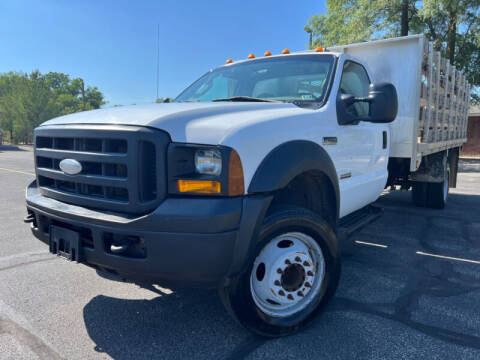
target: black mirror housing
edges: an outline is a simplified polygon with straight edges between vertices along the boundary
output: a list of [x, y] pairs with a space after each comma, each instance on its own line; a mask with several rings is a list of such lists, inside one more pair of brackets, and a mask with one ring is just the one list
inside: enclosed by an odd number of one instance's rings
[[347, 108], [359, 100], [350, 94], [342, 94], [339, 90], [337, 97], [336, 104], [337, 116], [337, 120], [340, 125], [353, 125], [358, 124], [360, 119], [347, 111]]
[[[336, 106], [337, 112], [337, 120], [340, 125], [353, 125], [357, 124], [361, 121], [365, 121], [375, 123], [389, 123], [395, 120], [398, 110], [398, 101], [396, 89], [393, 84], [384, 82], [371, 84], [370, 83], [368, 97], [358, 98], [350, 94], [342, 94], [340, 91], [337, 96]], [[357, 102], [365, 102], [369, 103], [369, 115], [364, 117], [355, 116], [348, 112], [347, 108]]]
[[396, 89], [394, 85], [390, 83], [383, 82], [381, 83], [376, 83], [370, 84], [368, 99], [370, 106], [369, 117], [360, 120], [378, 123], [389, 123], [395, 120], [398, 110], [398, 101]]
[[347, 107], [355, 103], [357, 100], [353, 95], [349, 94], [341, 94], [340, 97], [341, 100]]

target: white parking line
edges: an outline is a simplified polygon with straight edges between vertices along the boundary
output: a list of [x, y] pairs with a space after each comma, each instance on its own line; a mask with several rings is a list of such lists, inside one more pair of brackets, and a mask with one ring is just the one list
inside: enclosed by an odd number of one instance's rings
[[374, 243], [360, 241], [356, 240], [355, 242], [359, 244], [372, 246], [384, 248], [388, 248], [388, 246], [386, 245]]
[[22, 171], [10, 169], [4, 168], [0, 168], [0, 170], [2, 170], [10, 172], [19, 173], [31, 176], [35, 176], [35, 174], [33, 173]]
[[423, 252], [417, 251], [416, 254], [421, 255], [439, 258], [450, 260], [465, 262], [476, 264], [480, 264], [480, 261], [468, 259], [459, 258], [446, 256], [434, 254], [425, 253]]

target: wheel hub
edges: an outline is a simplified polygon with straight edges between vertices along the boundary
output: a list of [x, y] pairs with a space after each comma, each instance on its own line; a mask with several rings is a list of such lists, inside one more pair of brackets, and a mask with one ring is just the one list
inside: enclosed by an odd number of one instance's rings
[[277, 317], [282, 317], [294, 314], [305, 308], [319, 292], [324, 278], [325, 268], [325, 263], [321, 249], [317, 242], [310, 236], [300, 232], [284, 233], [273, 239], [264, 247], [255, 260], [250, 278], [250, 285], [252, 297], [257, 306], [266, 314]]
[[286, 291], [291, 292], [297, 291], [304, 284], [306, 276], [306, 272], [302, 265], [298, 264], [292, 264], [287, 266], [283, 273], [281, 277], [281, 285]]

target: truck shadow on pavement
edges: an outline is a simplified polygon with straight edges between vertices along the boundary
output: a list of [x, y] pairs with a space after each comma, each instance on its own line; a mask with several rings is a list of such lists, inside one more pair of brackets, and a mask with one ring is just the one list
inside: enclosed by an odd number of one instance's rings
[[215, 290], [184, 289], [178, 290], [171, 294], [164, 294], [154, 288], [148, 288], [160, 295], [152, 300], [129, 300], [100, 296], [93, 298], [84, 308], [84, 319], [89, 336], [97, 344], [94, 350], [106, 353], [115, 359], [186, 358], [223, 358], [233, 350], [237, 354], [244, 353], [242, 342], [238, 348], [238, 340], [243, 340], [247, 345], [247, 352], [250, 344], [263, 344], [264, 340], [251, 335], [238, 326], [228, 315], [224, 310]]
[[29, 151], [25, 149], [24, 149], [19, 146], [15, 145], [0, 145], [0, 153], [6, 151]]
[[[391, 345], [395, 343], [406, 343], [419, 357], [423, 350], [427, 357], [430, 352], [453, 351], [448, 357], [458, 356], [461, 351], [475, 351], [480, 350], [480, 239], [478, 235], [480, 229], [480, 195], [451, 194], [449, 206], [443, 211], [420, 209], [412, 207], [408, 193], [396, 192], [379, 199], [379, 205], [386, 205], [383, 216], [342, 243], [343, 271], [338, 292], [326, 312], [308, 329], [294, 336], [268, 341], [250, 334], [235, 323], [224, 310], [215, 291], [183, 289], [168, 294], [151, 287], [159, 295], [151, 300], [135, 300], [96, 296], [84, 308], [84, 321], [89, 335], [96, 345], [95, 350], [106, 353], [116, 359], [151, 358], [220, 358], [237, 359], [261, 357], [262, 350], [268, 349], [267, 358], [285, 358], [294, 353], [304, 358], [318, 358], [318, 353], [328, 358], [350, 358], [362, 348], [362, 358], [386, 357], [397, 358], [405, 355], [404, 348]], [[363, 245], [362, 243], [380, 244], [384, 247]], [[467, 212], [465, 203], [473, 211]]]

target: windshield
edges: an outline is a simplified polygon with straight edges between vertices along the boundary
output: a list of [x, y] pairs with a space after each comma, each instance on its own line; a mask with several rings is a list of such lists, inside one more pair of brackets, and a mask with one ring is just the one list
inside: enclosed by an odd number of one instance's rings
[[334, 59], [333, 55], [324, 55], [299, 55], [259, 59], [220, 67], [207, 73], [189, 87], [174, 100], [178, 102], [204, 102], [224, 100], [229, 101], [242, 101], [261, 100], [289, 102], [324, 102], [333, 69]]

